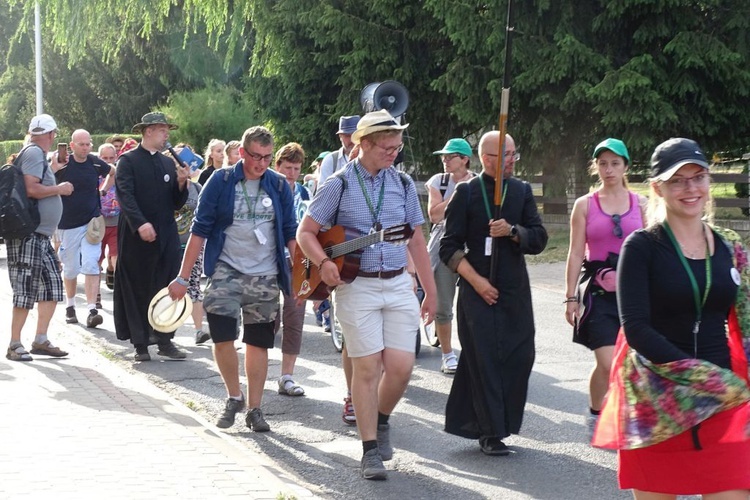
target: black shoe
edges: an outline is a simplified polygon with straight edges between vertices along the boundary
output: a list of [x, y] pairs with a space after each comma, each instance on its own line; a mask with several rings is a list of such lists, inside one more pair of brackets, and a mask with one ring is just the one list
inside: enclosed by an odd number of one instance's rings
[[171, 359], [186, 359], [186, 353], [180, 350], [170, 341], [170, 342], [163, 344], [158, 344], [158, 349], [157, 353], [158, 355], [167, 357]]
[[195, 334], [195, 344], [198, 345], [204, 344], [206, 342], [211, 338], [209, 333], [198, 330]]
[[101, 302], [101, 294], [97, 294], [95, 305], [97, 309], [103, 309], [103, 306]]
[[270, 431], [270, 427], [264, 418], [261, 408], [254, 408], [247, 412], [246, 417], [246, 425], [250, 428], [255, 432], [266, 432]]
[[506, 456], [510, 454], [510, 450], [502, 441], [502, 440], [496, 437], [490, 437], [488, 438], [480, 438], [479, 442], [480, 444], [481, 450], [484, 454], [492, 456]]
[[88, 328], [95, 328], [103, 323], [103, 319], [101, 315], [99, 315], [97, 309], [92, 309], [87, 317], [86, 324]]
[[216, 426], [223, 429], [230, 428], [234, 423], [236, 414], [244, 410], [245, 406], [245, 399], [237, 400], [232, 398], [228, 398], [225, 405], [225, 409], [221, 416], [217, 422]]
[[151, 359], [149, 352], [147, 347], [136, 347], [136, 351], [134, 357], [134, 361], [139, 362], [150, 361]]
[[66, 307], [66, 323], [69, 324], [74, 324], [78, 323], [78, 320], [76, 315], [75, 308], [74, 306], [70, 306]]

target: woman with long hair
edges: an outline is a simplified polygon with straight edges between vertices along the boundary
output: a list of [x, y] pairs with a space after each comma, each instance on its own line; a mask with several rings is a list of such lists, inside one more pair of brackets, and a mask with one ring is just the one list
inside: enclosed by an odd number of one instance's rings
[[710, 166], [696, 141], [675, 137], [657, 146], [651, 160], [649, 226], [632, 234], [624, 243], [620, 257], [617, 290], [623, 334], [618, 339], [609, 393], [594, 436], [593, 445], [618, 449], [618, 478], [621, 489], [632, 489], [637, 500], [675, 499], [678, 495], [702, 494], [705, 499], [747, 499], [750, 494], [750, 442], [747, 435], [750, 396], [747, 351], [750, 347], [750, 272], [746, 252], [735, 233], [710, 227], [704, 220], [710, 206]]
[[585, 419], [591, 434], [599, 414], [607, 388], [616, 338], [620, 325], [615, 291], [617, 258], [625, 238], [634, 231], [644, 226], [647, 199], [629, 190], [626, 173], [631, 159], [626, 146], [620, 139], [608, 138], [595, 147], [589, 169], [590, 173], [599, 177], [599, 185], [595, 191], [577, 199], [571, 214], [570, 229], [570, 243], [566, 266], [566, 283], [565, 318], [574, 328], [574, 342], [581, 344], [594, 352], [596, 363], [589, 378], [589, 410]]
[[226, 145], [223, 140], [215, 139], [211, 139], [207, 146], [204, 155], [204, 163], [203, 170], [198, 179], [198, 183], [203, 187], [213, 172], [218, 169], [222, 168], [225, 156], [224, 149]]

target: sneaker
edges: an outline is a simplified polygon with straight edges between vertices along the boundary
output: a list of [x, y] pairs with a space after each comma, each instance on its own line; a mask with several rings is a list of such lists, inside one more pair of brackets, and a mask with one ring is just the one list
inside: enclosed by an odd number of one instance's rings
[[168, 343], [158, 344], [157, 354], [161, 356], [167, 357], [171, 359], [185, 359], [187, 355], [184, 351], [182, 351], [175, 346], [173, 342], [169, 341]]
[[95, 328], [103, 323], [103, 319], [96, 309], [92, 309], [87, 317], [86, 324], [88, 328]]
[[448, 375], [452, 375], [456, 373], [457, 368], [458, 364], [458, 357], [452, 352], [442, 356], [441, 372]]
[[31, 354], [40, 355], [46, 355], [54, 357], [64, 357], [68, 355], [68, 352], [64, 351], [57, 347], [52, 345], [50, 341], [48, 340], [42, 343], [32, 342]]
[[365, 453], [364, 454], [361, 461], [361, 474], [363, 478], [370, 480], [385, 480], [387, 477], [387, 470], [384, 465], [380, 452], [376, 449], [372, 449]]
[[246, 425], [250, 428], [255, 432], [266, 432], [270, 431], [270, 427], [264, 418], [263, 414], [260, 408], [254, 408], [247, 412], [246, 417]]
[[27, 352], [22, 344], [19, 343], [14, 346], [9, 346], [7, 350], [6, 358], [12, 361], [32, 361], [33, 359], [29, 353]]
[[210, 334], [207, 332], [203, 332], [202, 330], [198, 330], [195, 334], [195, 345], [199, 345], [203, 344], [209, 340], [210, 340]]
[[323, 326], [323, 316], [321, 311], [317, 308], [314, 309], [315, 317], [316, 326], [321, 327]]
[[245, 406], [245, 399], [240, 400], [228, 398], [226, 402], [224, 411], [216, 424], [216, 426], [223, 429], [230, 428], [234, 423], [236, 414], [239, 412], [244, 410]]
[[356, 419], [354, 407], [352, 401], [351, 396], [344, 397], [344, 403], [345, 403], [343, 408], [342, 419], [346, 424], [351, 425], [356, 425]]
[[389, 434], [390, 426], [389, 424], [379, 424], [377, 427], [377, 442], [381, 457], [383, 461], [388, 461], [392, 459], [393, 455], [393, 449], [390, 443], [390, 438]]
[[103, 309], [103, 306], [101, 302], [101, 294], [97, 294], [96, 299], [95, 305], [97, 309]]
[[329, 333], [331, 332], [331, 324], [330, 315], [324, 315], [323, 318], [323, 322], [324, 332]]
[[151, 357], [147, 349], [146, 348], [143, 352], [139, 352], [137, 349], [134, 357], [134, 361], [140, 362], [151, 361]]
[[74, 306], [69, 306], [67, 307], [66, 308], [66, 317], [65, 319], [67, 324], [74, 324], [78, 323], [78, 320], [76, 315], [75, 308]]

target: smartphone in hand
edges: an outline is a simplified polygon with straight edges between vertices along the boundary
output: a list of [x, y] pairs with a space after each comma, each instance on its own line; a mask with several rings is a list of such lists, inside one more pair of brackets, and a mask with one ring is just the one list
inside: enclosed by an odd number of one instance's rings
[[57, 157], [58, 163], [62, 164], [66, 164], [68, 160], [67, 155], [68, 157], [67, 144], [65, 143], [58, 143], [57, 148]]

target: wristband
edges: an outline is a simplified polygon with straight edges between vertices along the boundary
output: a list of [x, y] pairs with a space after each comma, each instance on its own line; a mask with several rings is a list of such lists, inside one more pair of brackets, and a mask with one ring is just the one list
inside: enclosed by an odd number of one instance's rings
[[185, 279], [178, 275], [175, 279], [174, 281], [178, 284], [182, 286], [187, 287], [189, 286], [189, 281]]
[[326, 257], [317, 265], [319, 274], [321, 271], [322, 273], [322, 266], [327, 262], [328, 262], [332, 260], [330, 257]]
[[573, 302], [577, 302], [578, 301], [577, 297], [573, 296], [574, 297], [567, 297], [562, 303], [564, 304]]

